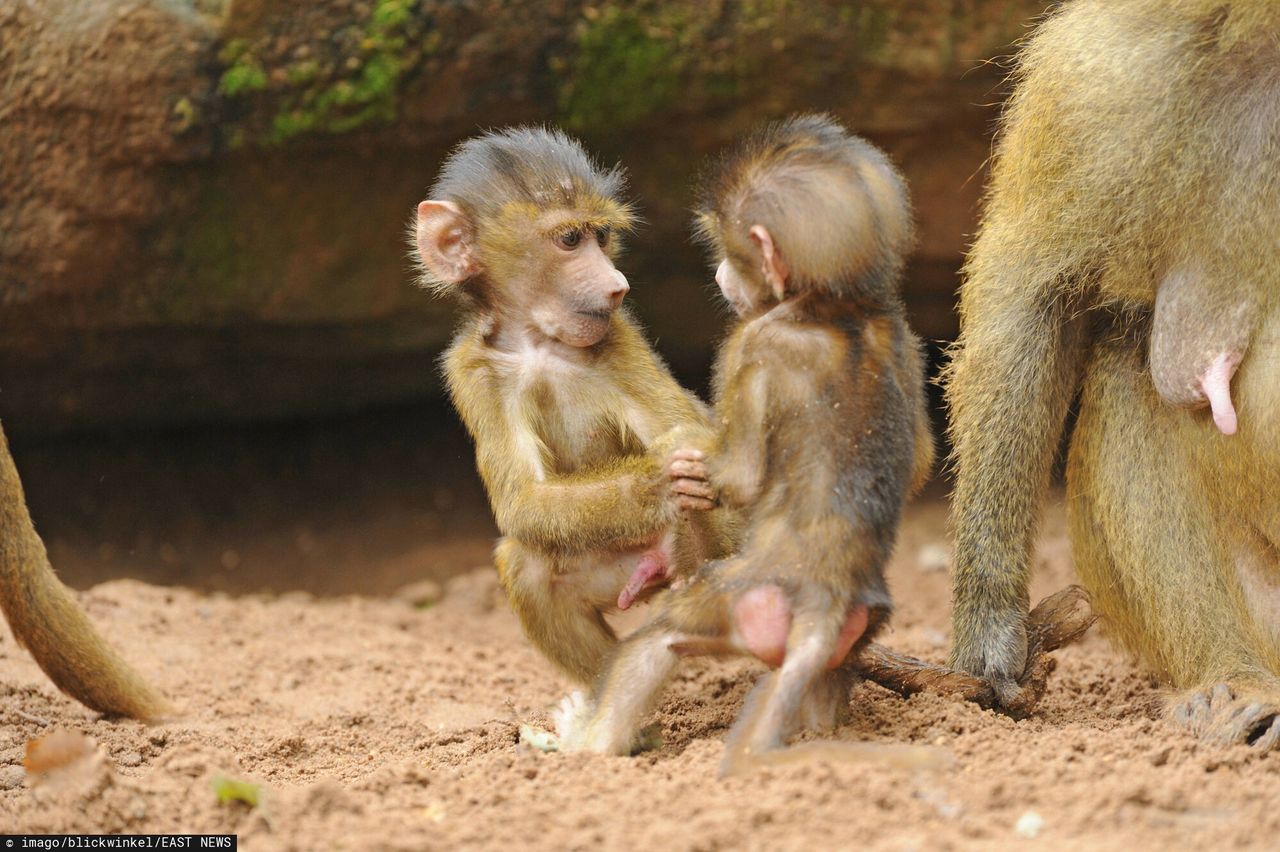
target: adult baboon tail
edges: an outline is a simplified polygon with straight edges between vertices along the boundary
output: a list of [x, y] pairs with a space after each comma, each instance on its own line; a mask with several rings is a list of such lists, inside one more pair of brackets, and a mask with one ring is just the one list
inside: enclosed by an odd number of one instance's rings
[[41, 668], [61, 690], [98, 712], [150, 720], [171, 713], [171, 706], [103, 640], [74, 599], [70, 590], [57, 578], [49, 562], [43, 542], [35, 530], [5, 435], [0, 427], [0, 605], [19, 644], [28, 649]]

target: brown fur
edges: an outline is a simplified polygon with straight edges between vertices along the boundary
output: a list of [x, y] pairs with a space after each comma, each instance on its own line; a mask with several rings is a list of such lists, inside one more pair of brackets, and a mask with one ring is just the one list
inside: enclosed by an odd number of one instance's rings
[[705, 407], [675, 382], [624, 312], [614, 315], [611, 331], [588, 367], [570, 375], [529, 380], [518, 364], [508, 362], [485, 343], [483, 318], [465, 322], [445, 358], [445, 372], [453, 401], [475, 440], [477, 466], [486, 485], [497, 523], [504, 536], [495, 553], [500, 579], [531, 641], [566, 673], [589, 683], [615, 641], [601, 614], [613, 607], [624, 579], [617, 567], [631, 562], [673, 522], [682, 533], [675, 558], [680, 574], [689, 574], [704, 555], [722, 555], [730, 549], [728, 520], [673, 518], [660, 479], [673, 428], [691, 436], [709, 427]]
[[[1068, 496], [1076, 566], [1114, 637], [1173, 687], [1201, 689], [1222, 681], [1274, 704], [1280, 697], [1280, 409], [1280, 147], [1280, 6], [1269, 0], [1075, 0], [1047, 19], [1021, 52], [1015, 93], [1004, 116], [984, 219], [966, 266], [961, 299], [962, 332], [947, 382], [958, 479], [953, 503], [957, 548], [954, 663], [989, 680], [1005, 703], [1017, 701], [1024, 661], [1028, 570], [1039, 509], [1068, 406], [1079, 392], [1080, 415], [1069, 453]], [[1231, 386], [1242, 418], [1239, 435], [1218, 435], [1206, 412], [1176, 406], [1196, 403], [1184, 392], [1200, 351], [1233, 346], [1246, 354]]]
[[[781, 589], [792, 616], [783, 667], [762, 680], [730, 737], [725, 766], [730, 772], [779, 745], [796, 726], [829, 726], [847, 700], [848, 670], [825, 672], [847, 618], [859, 606], [870, 610], [862, 644], [883, 624], [892, 605], [882, 570], [891, 552], [903, 504], [927, 473], [933, 457], [923, 396], [923, 366], [919, 344], [908, 328], [896, 292], [877, 276], [899, 268], [907, 236], [865, 230], [879, 201], [859, 194], [842, 214], [858, 226], [845, 231], [843, 222], [830, 223], [831, 233], [847, 235], [839, 242], [814, 248], [809, 238], [792, 239], [817, 212], [829, 212], [830, 186], [853, 187], [868, 168], [888, 168], [884, 156], [824, 117], [805, 117], [770, 126], [722, 163], [698, 222], [722, 261], [736, 244], [747, 255], [738, 261], [740, 281], [725, 290], [746, 313], [720, 350], [715, 379], [717, 434], [707, 450], [709, 474], [725, 503], [745, 509], [749, 517], [739, 554], [704, 566], [686, 586], [667, 592], [650, 622], [622, 645], [587, 703], [572, 699], [560, 713], [566, 747], [622, 754], [631, 749], [636, 728], [682, 653], [746, 652], [733, 609], [745, 593], [765, 586]], [[789, 269], [808, 272], [780, 283], [786, 294], [779, 302], [769, 295], [767, 257], [752, 249], [748, 231], [764, 226]], [[886, 201], [910, 223], [902, 180], [889, 171], [895, 194]], [[761, 192], [767, 184], [769, 226], [755, 220], [749, 200]], [[814, 270], [857, 270], [847, 279], [811, 281]]]
[[[642, 554], [670, 535], [675, 574], [690, 574], [703, 558], [727, 553], [733, 534], [732, 519], [723, 511], [703, 512], [690, 519], [672, 506], [664, 464], [675, 443], [710, 431], [708, 410], [694, 395], [680, 388], [625, 312], [612, 310], [596, 344], [564, 346], [540, 331], [528, 331], [537, 318], [519, 314], [512, 305], [529, 303], [532, 311], [553, 310], [570, 253], [550, 246], [559, 235], [576, 230], [592, 239], [601, 228], [616, 236], [632, 223], [619, 170], [601, 171], [574, 141], [555, 131], [515, 128], [468, 140], [446, 163], [432, 195], [462, 213], [427, 211], [446, 217], [464, 245], [459, 249], [448, 234], [432, 236], [421, 214], [415, 234], [433, 287], [461, 294], [468, 313], [443, 361], [449, 392], [475, 443], [477, 464], [503, 537], [494, 553], [499, 576], [529, 639], [569, 676], [584, 682], [593, 680], [616, 638], [604, 619]], [[611, 236], [593, 270], [612, 276], [618, 241]], [[570, 299], [589, 299], [593, 285], [589, 275]]]
[[74, 599], [72, 592], [57, 579], [29, 514], [20, 481], [4, 434], [0, 429], [0, 603], [17, 642], [31, 652], [36, 661], [59, 688], [92, 709], [107, 714], [153, 720], [172, 712], [172, 707], [106, 644]]
[[[708, 243], [714, 255], [741, 264], [753, 254], [747, 232], [751, 224], [765, 226], [787, 253], [792, 281], [797, 290], [826, 289], [845, 299], [864, 291], [874, 299], [895, 298], [898, 277], [915, 233], [903, 180], [883, 153], [865, 141], [848, 135], [826, 116], [802, 115], [765, 127], [746, 140], [731, 160], [719, 161], [703, 180], [702, 201], [694, 223], [699, 238]], [[801, 210], [786, 210], [786, 203], [803, 205]]]

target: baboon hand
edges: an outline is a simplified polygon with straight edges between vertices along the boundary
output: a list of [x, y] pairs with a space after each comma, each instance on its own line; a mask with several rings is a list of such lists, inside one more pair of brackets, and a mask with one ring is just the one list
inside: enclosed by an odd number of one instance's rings
[[871, 642], [859, 656], [856, 666], [864, 677], [904, 696], [923, 691], [954, 695], [987, 707], [996, 707], [1015, 717], [1028, 716], [1043, 695], [1048, 679], [1056, 664], [1050, 653], [1081, 638], [1096, 620], [1086, 592], [1080, 586], [1070, 586], [1044, 599], [1025, 618], [1009, 619], [1008, 634], [1012, 641], [988, 644], [986, 648], [996, 650], [993, 654], [971, 653], [972, 645], [957, 645], [949, 667], [918, 660]]
[[701, 451], [690, 448], [681, 448], [673, 453], [670, 459], [667, 471], [670, 484], [670, 497], [680, 509], [704, 511], [715, 508], [718, 502], [718, 493], [709, 480], [705, 457]]
[[967, 673], [983, 686], [968, 697], [984, 706], [1006, 708], [1019, 705], [1022, 699], [1020, 682], [1026, 670], [1028, 661], [1027, 616], [1022, 611], [987, 611], [979, 623], [970, 625], [969, 631], [958, 628], [949, 664], [953, 671]]
[[1050, 675], [1056, 667], [1056, 662], [1049, 654], [1055, 650], [1078, 641], [1096, 621], [1087, 592], [1080, 586], [1072, 585], [1042, 600], [1020, 625], [1024, 651], [1021, 668], [988, 669], [988, 673], [979, 673], [989, 686], [991, 703], [1013, 717], [1024, 717], [1031, 713], [1043, 695]]

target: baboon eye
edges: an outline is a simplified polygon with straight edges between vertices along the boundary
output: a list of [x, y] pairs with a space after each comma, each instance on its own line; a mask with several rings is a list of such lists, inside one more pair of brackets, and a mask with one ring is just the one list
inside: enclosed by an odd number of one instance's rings
[[581, 230], [575, 229], [563, 233], [556, 237], [556, 242], [563, 248], [568, 249], [572, 249], [578, 246], [582, 238], [582, 234]]
[[605, 248], [609, 243], [611, 235], [611, 230], [608, 226], [597, 228], [595, 233], [597, 242], [601, 248]]

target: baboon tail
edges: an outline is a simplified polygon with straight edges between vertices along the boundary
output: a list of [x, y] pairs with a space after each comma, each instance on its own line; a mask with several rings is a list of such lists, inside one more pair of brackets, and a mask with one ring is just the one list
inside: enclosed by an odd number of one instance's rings
[[110, 647], [90, 622], [67, 587], [58, 579], [50, 565], [44, 544], [35, 530], [5, 435], [0, 427], [0, 606], [18, 643], [28, 650], [42, 669], [59, 688], [88, 707], [106, 714], [153, 720], [173, 712], [170, 704]]

